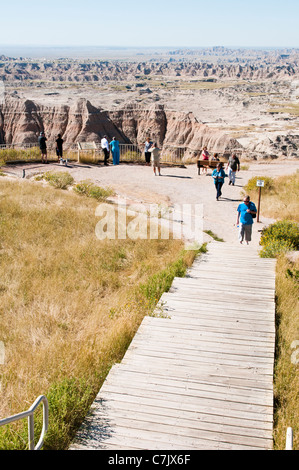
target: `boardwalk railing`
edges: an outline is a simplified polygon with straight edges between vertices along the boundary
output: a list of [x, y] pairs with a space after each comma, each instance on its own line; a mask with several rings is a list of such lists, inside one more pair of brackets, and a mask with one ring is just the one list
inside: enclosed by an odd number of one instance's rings
[[[48, 427], [48, 402], [46, 396], [40, 395], [35, 401], [31, 407], [26, 411], [12, 416], [4, 419], [0, 420], [0, 426], [7, 425], [13, 422], [17, 421], [21, 419], [28, 418], [28, 446], [29, 450], [39, 450], [42, 448], [44, 441], [44, 437], [47, 431]], [[38, 442], [35, 446], [34, 441], [34, 414], [36, 410], [41, 403], [43, 404], [43, 425], [41, 434]]]

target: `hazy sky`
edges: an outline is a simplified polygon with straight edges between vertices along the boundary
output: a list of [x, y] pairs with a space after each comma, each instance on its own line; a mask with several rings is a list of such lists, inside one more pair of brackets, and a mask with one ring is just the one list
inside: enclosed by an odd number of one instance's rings
[[299, 47], [299, 0], [188, 0], [114, 0], [110, 1], [94, 0], [53, 0], [46, 2], [34, 0], [4, 0], [1, 9], [0, 45], [20, 45], [81, 46], [91, 45], [102, 46], [172, 46], [202, 47], [211, 46], [278, 47]]

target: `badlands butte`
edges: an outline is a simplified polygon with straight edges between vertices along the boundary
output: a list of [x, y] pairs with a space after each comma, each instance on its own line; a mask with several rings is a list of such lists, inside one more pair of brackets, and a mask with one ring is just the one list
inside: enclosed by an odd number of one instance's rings
[[62, 134], [66, 148], [72, 148], [79, 142], [99, 142], [105, 133], [110, 139], [114, 136], [122, 143], [137, 144], [142, 149], [147, 135], [165, 149], [184, 148], [188, 158], [196, 157], [201, 148], [206, 145], [211, 152], [229, 153], [236, 150], [240, 156], [258, 160], [272, 158], [294, 159], [299, 157], [299, 49], [271, 50], [228, 49], [221, 47], [204, 49], [122, 49], [100, 50], [92, 49], [88, 52], [64, 51], [65, 56], [56, 55], [61, 51], [44, 50], [45, 58], [31, 50], [31, 57], [9, 57], [0, 51], [0, 77], [4, 91], [0, 106], [0, 144], [13, 144], [36, 143], [40, 131], [44, 130], [48, 138], [48, 146], [54, 145], [58, 133]]

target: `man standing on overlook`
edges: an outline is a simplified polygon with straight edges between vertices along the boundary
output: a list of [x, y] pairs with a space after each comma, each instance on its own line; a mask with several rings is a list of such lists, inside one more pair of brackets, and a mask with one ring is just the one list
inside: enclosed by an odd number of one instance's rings
[[240, 169], [240, 162], [236, 154], [233, 154], [229, 159], [227, 164], [226, 171], [228, 168], [229, 186], [230, 184], [234, 185], [235, 183], [235, 179], [236, 171], [239, 171]]
[[238, 213], [237, 220], [237, 226], [239, 226], [239, 240], [241, 245], [245, 237], [246, 242], [247, 246], [251, 240], [252, 231], [253, 219], [256, 215], [257, 210], [255, 204], [250, 201], [250, 197], [246, 196], [243, 200], [243, 203], [239, 204], [237, 209]]
[[101, 140], [101, 145], [104, 155], [104, 165], [107, 166], [108, 166], [109, 152], [110, 150], [109, 145], [106, 134]]
[[38, 141], [41, 152], [42, 163], [48, 163], [47, 160], [47, 147], [46, 143], [47, 139], [45, 136], [44, 132], [40, 132], [40, 137], [39, 135]]

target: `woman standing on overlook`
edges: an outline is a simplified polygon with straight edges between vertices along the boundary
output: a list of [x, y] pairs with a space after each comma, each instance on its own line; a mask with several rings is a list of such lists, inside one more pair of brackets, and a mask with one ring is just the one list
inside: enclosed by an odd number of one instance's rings
[[112, 155], [113, 161], [113, 165], [118, 165], [119, 163], [120, 156], [119, 147], [119, 141], [114, 137], [113, 136], [112, 140], [109, 145], [111, 148]]

